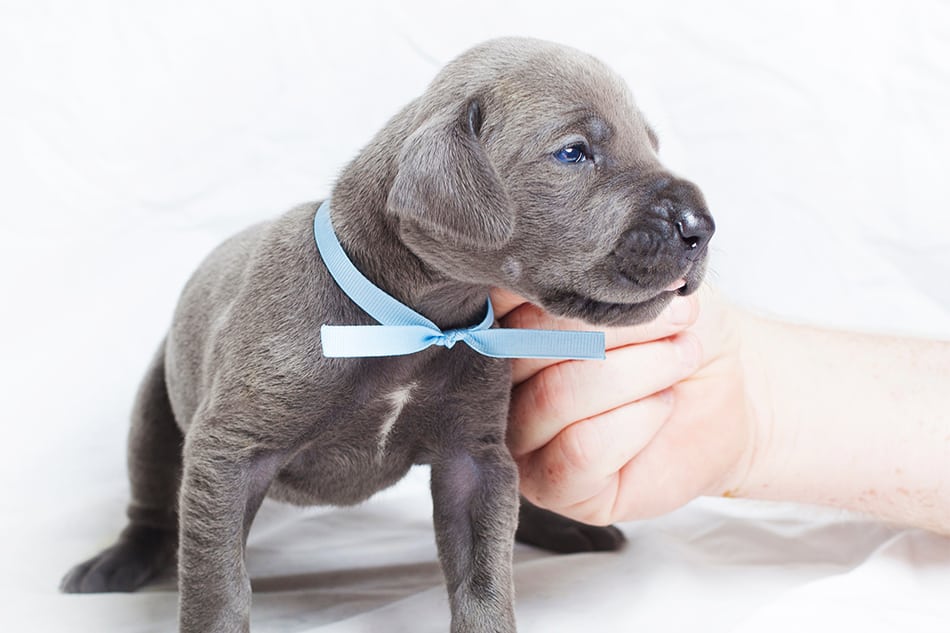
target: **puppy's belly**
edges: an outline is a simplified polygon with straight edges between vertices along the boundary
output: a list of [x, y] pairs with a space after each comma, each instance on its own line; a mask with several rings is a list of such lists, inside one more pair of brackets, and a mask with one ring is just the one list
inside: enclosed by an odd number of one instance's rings
[[268, 492], [268, 496], [278, 500], [299, 505], [352, 505], [362, 502], [377, 492], [396, 483], [407, 473], [414, 462], [408, 454], [394, 454], [381, 451], [377, 446], [326, 446], [317, 441], [298, 453], [284, 468], [279, 471]]

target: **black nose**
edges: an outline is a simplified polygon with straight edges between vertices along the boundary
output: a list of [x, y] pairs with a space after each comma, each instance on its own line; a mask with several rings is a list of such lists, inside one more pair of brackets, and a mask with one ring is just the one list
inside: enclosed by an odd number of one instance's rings
[[698, 188], [689, 181], [672, 178], [666, 178], [658, 181], [659, 186], [655, 188], [656, 196], [660, 203], [658, 207], [673, 225], [688, 258], [693, 259], [701, 254], [715, 232], [715, 224], [707, 209], [702, 195]]

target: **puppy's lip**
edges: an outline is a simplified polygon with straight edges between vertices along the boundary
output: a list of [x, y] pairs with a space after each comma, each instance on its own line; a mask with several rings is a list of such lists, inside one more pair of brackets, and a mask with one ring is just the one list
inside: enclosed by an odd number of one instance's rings
[[680, 277], [680, 278], [668, 285], [665, 289], [666, 292], [674, 292], [678, 291], [683, 288], [686, 287], [687, 283], [685, 277]]

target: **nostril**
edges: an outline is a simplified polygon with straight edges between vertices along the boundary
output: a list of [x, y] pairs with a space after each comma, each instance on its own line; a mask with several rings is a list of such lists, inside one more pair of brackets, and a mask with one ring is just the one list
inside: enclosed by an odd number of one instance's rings
[[716, 229], [711, 216], [707, 213], [690, 208], [680, 209], [679, 218], [675, 221], [675, 226], [688, 252], [688, 257], [694, 253], [698, 254], [708, 243]]
[[688, 249], [692, 250], [697, 248], [700, 241], [699, 237], [689, 234], [689, 230], [685, 228], [683, 221], [676, 221], [676, 227], [681, 237], [686, 244]]

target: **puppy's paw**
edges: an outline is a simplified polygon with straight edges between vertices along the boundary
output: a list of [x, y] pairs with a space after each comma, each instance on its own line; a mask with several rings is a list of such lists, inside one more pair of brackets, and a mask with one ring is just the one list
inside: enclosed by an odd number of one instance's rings
[[615, 526], [596, 526], [585, 524], [537, 507], [522, 499], [516, 538], [520, 542], [559, 553], [566, 553], [619, 550], [626, 543], [626, 536]]
[[143, 586], [167, 567], [174, 558], [177, 538], [173, 532], [143, 527], [129, 527], [116, 544], [73, 568], [61, 581], [60, 590], [66, 593], [132, 592]]

